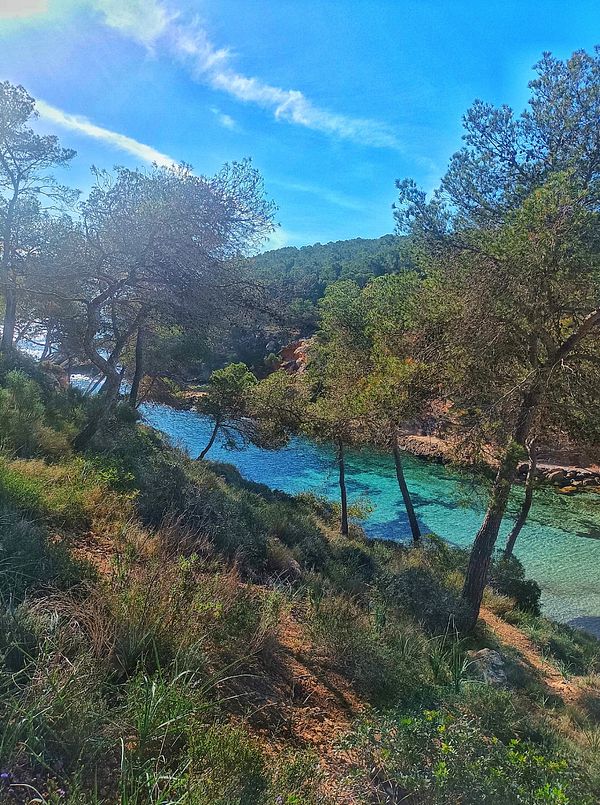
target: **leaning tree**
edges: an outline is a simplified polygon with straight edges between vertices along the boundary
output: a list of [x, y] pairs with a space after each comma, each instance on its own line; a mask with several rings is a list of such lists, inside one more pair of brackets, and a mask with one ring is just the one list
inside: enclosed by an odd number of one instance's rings
[[[400, 231], [411, 230], [429, 270], [430, 308], [439, 319], [431, 330], [446, 364], [446, 391], [467, 430], [498, 446], [498, 471], [491, 490], [487, 511], [472, 548], [463, 591], [476, 622], [490, 563], [518, 464], [530, 435], [548, 420], [572, 415], [584, 398], [586, 373], [597, 359], [600, 334], [600, 145], [597, 122], [600, 117], [600, 54], [577, 52], [565, 63], [546, 54], [536, 67], [538, 77], [530, 83], [531, 95], [528, 109], [518, 116], [506, 106], [499, 108], [477, 101], [464, 117], [465, 145], [452, 158], [443, 182], [430, 200], [410, 181], [399, 182], [400, 201], [395, 214]], [[569, 387], [571, 402], [561, 410], [562, 395], [554, 392]]]
[[79, 285], [74, 297], [80, 313], [74, 320], [84, 355], [105, 379], [102, 391], [103, 414], [89, 423], [76, 440], [79, 446], [84, 446], [113, 408], [120, 391], [125, 350], [137, 334], [136, 375], [140, 375], [139, 363], [143, 360], [143, 331], [154, 323], [199, 326], [222, 320], [234, 308], [239, 316], [252, 305], [253, 287], [240, 267], [241, 258], [264, 238], [272, 227], [273, 205], [265, 199], [261, 177], [248, 161], [225, 166], [214, 178], [199, 177], [186, 165], [170, 168], [156, 166], [147, 171], [118, 168], [113, 175], [98, 171], [95, 185], [81, 209]]

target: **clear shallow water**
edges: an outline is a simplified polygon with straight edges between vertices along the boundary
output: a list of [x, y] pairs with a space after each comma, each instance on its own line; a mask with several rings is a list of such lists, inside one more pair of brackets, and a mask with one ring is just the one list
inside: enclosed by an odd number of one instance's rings
[[[600, 635], [600, 496], [591, 494], [566, 497], [546, 489], [537, 494], [527, 523], [520, 535], [515, 552], [524, 564], [528, 575], [537, 580], [543, 591], [542, 601], [544, 612], [555, 619], [585, 628]], [[432, 532], [460, 546], [469, 546], [481, 522], [486, 501], [484, 481], [472, 475], [406, 455], [405, 472], [423, 532]], [[245, 477], [289, 493], [307, 491], [337, 499], [339, 491], [335, 461], [332, 451], [308, 441], [298, 439], [279, 451], [265, 451], [252, 446], [240, 451], [227, 450], [216, 442], [207, 458], [233, 463]], [[348, 455], [347, 482], [350, 502], [367, 499], [376, 508], [363, 525], [368, 535], [402, 541], [410, 539], [410, 531], [399, 493], [392, 458], [371, 450]], [[191, 411], [177, 411], [163, 405], [147, 404], [140, 408], [146, 421], [195, 458], [208, 441], [211, 425], [206, 419]], [[511, 505], [512, 513], [518, 508], [523, 491], [517, 487]], [[510, 526], [510, 518], [498, 542], [502, 546]]]

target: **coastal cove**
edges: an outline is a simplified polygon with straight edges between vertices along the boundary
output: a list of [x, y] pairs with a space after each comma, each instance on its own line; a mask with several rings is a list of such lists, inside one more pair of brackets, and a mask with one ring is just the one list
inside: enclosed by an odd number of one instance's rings
[[[537, 492], [529, 519], [518, 540], [515, 553], [524, 564], [527, 574], [538, 582], [542, 589], [542, 609], [547, 616], [600, 635], [600, 496], [593, 493], [562, 497], [550, 488]], [[432, 532], [454, 544], [469, 547], [482, 519], [486, 504], [485, 481], [479, 476], [406, 454], [405, 471], [423, 533]], [[208, 456], [211, 460], [231, 463], [248, 479], [291, 494], [307, 491], [336, 500], [338, 495], [337, 469], [332, 451], [306, 440], [294, 439], [287, 447], [276, 451], [267, 451], [251, 446], [233, 452], [217, 441]], [[402, 541], [410, 540], [410, 530], [398, 489], [391, 457], [372, 451], [348, 453], [347, 480], [350, 503], [369, 502], [374, 509], [362, 524], [369, 537]], [[148, 403], [139, 407], [145, 422], [164, 433], [174, 445], [183, 448], [195, 459], [208, 440], [211, 426], [208, 420], [192, 411], [175, 410], [165, 405]], [[511, 500], [510, 512], [497, 545], [502, 547], [523, 493], [522, 487], [516, 487]]]

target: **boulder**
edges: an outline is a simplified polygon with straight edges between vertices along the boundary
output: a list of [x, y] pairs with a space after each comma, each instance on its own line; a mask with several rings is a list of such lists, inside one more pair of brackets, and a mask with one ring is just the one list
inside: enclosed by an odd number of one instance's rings
[[470, 666], [470, 670], [473, 676], [488, 684], [496, 686], [505, 686], [507, 682], [504, 657], [497, 651], [489, 648], [485, 648], [478, 651], [469, 651], [467, 655], [469, 659]]
[[559, 469], [551, 472], [547, 474], [547, 480], [554, 484], [560, 485], [566, 482], [567, 478], [567, 474], [565, 470]]
[[578, 491], [578, 487], [573, 485], [566, 485], [556, 489], [557, 493], [565, 495], [570, 495], [575, 493]]

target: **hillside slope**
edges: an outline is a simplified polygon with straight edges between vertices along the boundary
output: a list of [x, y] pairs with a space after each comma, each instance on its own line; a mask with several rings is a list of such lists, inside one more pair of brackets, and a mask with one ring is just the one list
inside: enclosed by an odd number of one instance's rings
[[[335, 508], [311, 496], [290, 497], [246, 481], [230, 466], [191, 461], [135, 420], [124, 405], [98, 445], [81, 455], [70, 448], [72, 430], [88, 404], [75, 391], [55, 392], [21, 374], [19, 387], [41, 403], [23, 421], [21, 409], [4, 405], [15, 387], [14, 375], [3, 377], [2, 406], [5, 451], [0, 460], [1, 631], [0, 636], [0, 802], [91, 803], [188, 803], [192, 805], [279, 805], [394, 802], [594, 803], [600, 775], [596, 750], [600, 715], [598, 669], [600, 652], [597, 641], [537, 616], [532, 610], [531, 589], [517, 565], [496, 567], [483, 621], [468, 638], [458, 635], [464, 610], [458, 595], [466, 556], [431, 537], [419, 549], [366, 539], [356, 523], [348, 539], [337, 535]], [[506, 675], [505, 688], [481, 682], [470, 651], [499, 648]], [[560, 675], [570, 679], [564, 690], [556, 683]]]

